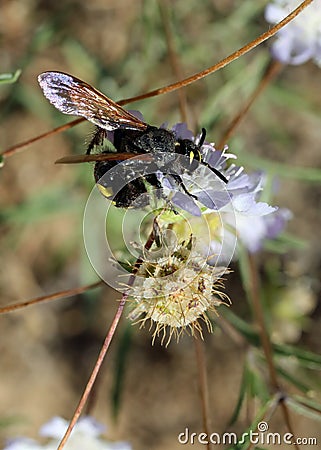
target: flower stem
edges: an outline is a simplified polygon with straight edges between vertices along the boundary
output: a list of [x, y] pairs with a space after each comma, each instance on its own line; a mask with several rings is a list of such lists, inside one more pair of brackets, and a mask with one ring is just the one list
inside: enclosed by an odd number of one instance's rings
[[[208, 384], [206, 365], [204, 350], [204, 344], [201, 339], [195, 338], [194, 340], [198, 371], [199, 386], [201, 405], [203, 425], [203, 432], [207, 435], [205, 436], [210, 436], [211, 432], [210, 413], [209, 405]], [[207, 450], [211, 450], [212, 446], [209, 440], [208, 441], [206, 446]]]
[[53, 135], [67, 130], [82, 122], [83, 122], [87, 119], [82, 118], [78, 118], [78, 119], [72, 121], [66, 124], [62, 125], [42, 134], [15, 145], [9, 148], [2, 153], [1, 154], [2, 157], [6, 157], [7, 158], [20, 151], [32, 144], [42, 139], [49, 137]]
[[[63, 449], [86, 404], [101, 367], [111, 343], [120, 320], [129, 294], [129, 290], [123, 294], [115, 315], [104, 341], [95, 364], [84, 391], [81, 397], [67, 429], [59, 445], [57, 450]], [[133, 271], [129, 278], [128, 287], [132, 286], [135, 280], [136, 274], [142, 262], [142, 258], [138, 258], [134, 266]], [[154, 227], [148, 238], [144, 248], [149, 251], [155, 239]], [[154, 222], [157, 221], [155, 217]]]
[[47, 301], [56, 300], [61, 298], [74, 296], [82, 293], [89, 290], [100, 286], [104, 284], [103, 280], [98, 281], [98, 282], [91, 284], [58, 292], [51, 294], [35, 298], [24, 302], [6, 306], [0, 308], [0, 314], [8, 313], [20, 309], [36, 304], [41, 303]]
[[280, 22], [257, 38], [234, 52], [230, 55], [217, 63], [204, 70], [184, 79], [161, 88], [156, 89], [144, 94], [125, 99], [118, 103], [122, 105], [147, 98], [167, 93], [183, 87], [195, 82], [221, 69], [232, 62], [250, 51], [277, 33], [282, 28], [291, 21], [306, 7], [314, 0], [305, 0], [293, 11]]
[[[273, 389], [275, 392], [280, 394], [280, 398], [279, 403], [281, 407], [284, 420], [289, 431], [294, 437], [295, 435], [291, 422], [289, 412], [284, 400], [286, 398], [278, 381], [277, 374], [273, 358], [273, 351], [270, 339], [266, 327], [264, 317], [264, 313], [261, 302], [259, 288], [259, 278], [255, 258], [252, 254], [248, 253], [248, 260], [250, 271], [250, 282], [249, 291], [252, 301], [254, 317], [258, 327], [261, 342], [264, 354], [267, 362], [270, 379]], [[298, 444], [295, 444], [295, 448], [299, 450]]]
[[61, 450], [65, 445], [71, 433], [83, 410], [93, 387], [95, 381], [110, 345], [123, 312], [126, 301], [128, 295], [124, 294], [119, 304], [114, 318], [106, 336], [94, 367], [86, 386], [84, 391], [82, 395], [72, 418], [69, 424], [66, 432], [61, 441], [57, 450]]

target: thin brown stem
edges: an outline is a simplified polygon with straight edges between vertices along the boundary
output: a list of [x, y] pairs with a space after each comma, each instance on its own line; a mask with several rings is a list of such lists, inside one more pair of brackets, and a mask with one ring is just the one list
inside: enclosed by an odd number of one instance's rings
[[[285, 397], [282, 397], [279, 402], [282, 412], [285, 423], [289, 432], [294, 436], [295, 436], [295, 432], [292, 425], [288, 408], [285, 402]], [[294, 448], [295, 446], [296, 450], [300, 450], [300, 448], [296, 441], [296, 439], [294, 439]]]
[[231, 122], [226, 129], [221, 139], [217, 145], [217, 149], [223, 149], [224, 146], [234, 133], [247, 113], [254, 102], [269, 84], [277, 75], [281, 70], [284, 65], [275, 60], [271, 60], [265, 72], [258, 85], [250, 97], [245, 104], [240, 110], [239, 112]]
[[53, 135], [67, 130], [82, 122], [83, 122], [87, 119], [82, 118], [78, 118], [78, 119], [72, 121], [64, 125], [55, 128], [49, 131], [20, 143], [13, 146], [4, 151], [1, 155], [2, 157], [6, 157], [7, 158], [29, 146], [34, 143], [42, 139], [49, 137]]
[[277, 377], [275, 366], [273, 360], [273, 352], [269, 336], [266, 327], [264, 318], [264, 314], [260, 298], [259, 285], [257, 269], [255, 258], [252, 254], [248, 253], [249, 266], [250, 270], [250, 292], [252, 303], [254, 316], [259, 332], [261, 342], [268, 366], [271, 383], [273, 388], [276, 392], [280, 391], [280, 387], [278, 382]]
[[[179, 89], [203, 78], [219, 70], [245, 54], [271, 37], [292, 20], [305, 8], [314, 0], [304, 0], [298, 7], [279, 23], [257, 38], [214, 65], [187, 78], [160, 88], [132, 97], [118, 101], [119, 106], [135, 102], [136, 101], [167, 93]], [[8, 157], [18, 151], [43, 138], [72, 127], [85, 120], [86, 119], [81, 118], [72, 121], [70, 123], [36, 137], [23, 142], [12, 147], [3, 152], [2, 156]]]
[[[167, 46], [170, 62], [174, 75], [176, 79], [183, 79], [183, 72], [177, 54], [174, 41], [172, 29], [170, 23], [169, 7], [168, 0], [159, 0], [158, 2], [163, 24], [164, 28]], [[188, 122], [186, 89], [179, 89], [178, 93], [180, 114], [183, 122], [187, 123]]]
[[[202, 339], [194, 339], [196, 356], [199, 382], [199, 386], [201, 405], [203, 425], [203, 432], [207, 435], [205, 436], [210, 436], [211, 432], [210, 413], [209, 403], [208, 384], [206, 365], [204, 350], [204, 345]], [[211, 450], [212, 445], [208, 439], [206, 449]]]
[[[264, 318], [264, 312], [261, 304], [258, 273], [255, 258], [252, 254], [248, 253], [248, 257], [250, 270], [250, 293], [252, 301], [254, 317], [258, 327], [261, 342], [264, 354], [267, 362], [270, 379], [274, 392], [279, 393], [283, 393], [278, 381], [276, 369], [274, 364], [272, 347], [268, 332], [267, 331]], [[288, 409], [284, 401], [284, 396], [281, 394], [279, 403], [280, 403], [284, 419], [289, 432], [295, 436], [295, 434], [292, 426]], [[295, 444], [296, 449], [299, 450], [299, 446]]]
[[83, 410], [90, 394], [95, 381], [110, 345], [123, 312], [126, 301], [128, 295], [124, 294], [119, 304], [114, 318], [106, 336], [94, 367], [83, 393], [78, 404], [74, 414], [70, 422], [66, 432], [61, 441], [57, 450], [61, 450], [65, 445], [71, 433]]
[[220, 328], [224, 334], [230, 338], [237, 347], [241, 350], [245, 350], [248, 346], [248, 342], [241, 332], [240, 332], [226, 319], [222, 316], [220, 316], [215, 318], [215, 322]]
[[297, 16], [305, 8], [314, 0], [305, 0], [293, 11], [289, 15], [276, 25], [252, 41], [222, 60], [206, 69], [180, 81], [174, 83], [161, 88], [156, 89], [144, 94], [125, 99], [118, 103], [122, 105], [147, 98], [167, 93], [183, 87], [195, 82], [221, 69], [232, 62], [250, 51], [277, 33], [282, 28]]
[[[123, 294], [112, 323], [108, 331], [95, 364], [84, 391], [77, 406], [72, 418], [57, 450], [61, 450], [65, 445], [85, 406], [89, 397], [99, 372], [116, 330], [124, 309], [129, 294], [129, 290]], [[128, 287], [132, 286], [135, 280], [136, 274], [140, 266], [143, 261], [142, 258], [138, 258], [134, 266], [133, 271], [129, 278]], [[146, 250], [150, 249], [155, 239], [154, 228], [150, 234], [144, 247]]]
[[101, 280], [97, 282], [92, 284], [57, 292], [52, 294], [51, 294], [35, 298], [24, 302], [6, 306], [0, 308], [0, 314], [12, 312], [29, 306], [48, 301], [56, 300], [61, 298], [74, 296], [82, 293], [89, 290], [100, 286], [105, 283]]

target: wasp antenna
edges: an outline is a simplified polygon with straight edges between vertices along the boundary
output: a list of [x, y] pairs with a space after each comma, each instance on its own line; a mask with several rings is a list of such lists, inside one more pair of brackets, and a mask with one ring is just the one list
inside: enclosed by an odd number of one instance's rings
[[204, 128], [202, 128], [202, 131], [198, 145], [200, 149], [200, 146], [201, 148], [203, 144], [204, 144], [206, 136], [206, 129]]
[[210, 167], [211, 171], [216, 174], [218, 178], [220, 178], [226, 185], [228, 182], [228, 180], [221, 172], [214, 168]]

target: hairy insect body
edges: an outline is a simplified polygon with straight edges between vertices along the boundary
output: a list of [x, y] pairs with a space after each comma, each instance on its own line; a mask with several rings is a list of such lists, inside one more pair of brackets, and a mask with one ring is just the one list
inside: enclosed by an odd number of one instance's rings
[[[173, 132], [168, 130], [151, 126], [148, 126], [146, 130], [142, 131], [121, 129], [114, 132], [113, 144], [117, 151], [122, 152], [128, 152], [132, 154], [139, 154], [148, 153], [153, 155], [152, 161], [142, 161], [135, 159], [134, 164], [129, 161], [124, 162], [119, 160], [109, 161], [102, 161], [96, 162], [94, 172], [96, 182], [105, 189], [100, 189], [103, 195], [109, 198], [113, 197], [113, 201], [117, 207], [140, 207], [145, 206], [149, 203], [148, 192], [148, 184], [156, 188], [158, 197], [162, 187], [156, 175], [157, 172], [171, 174], [180, 186], [182, 183], [180, 176], [185, 170], [192, 171], [195, 160], [189, 156], [199, 155], [198, 147], [191, 140], [177, 140]], [[188, 156], [183, 166], [181, 155]], [[103, 176], [108, 172], [108, 177]], [[100, 128], [96, 131], [100, 134]]]
[[[174, 190], [180, 190], [194, 199], [199, 199], [194, 195], [190, 194], [183, 182], [183, 176], [186, 172], [190, 175], [197, 169], [198, 162], [202, 162], [201, 148], [204, 143], [206, 133], [204, 128], [198, 144], [188, 139], [178, 139], [172, 131], [152, 126], [144, 122], [85, 82], [71, 75], [60, 72], [46, 72], [39, 75], [38, 80], [44, 94], [53, 105], [64, 114], [69, 114], [83, 117], [96, 125], [96, 132], [87, 149], [87, 154], [82, 157], [75, 155], [64, 158], [64, 162], [78, 162], [95, 161], [94, 176], [101, 193], [120, 207], [139, 207], [149, 205], [148, 193], [151, 187], [155, 188], [159, 197], [164, 196], [160, 179], [170, 176], [170, 183]], [[105, 147], [105, 140], [109, 137], [108, 132], [113, 132], [113, 143], [115, 151]], [[227, 184], [227, 179], [216, 169], [208, 166], [216, 176]], [[96, 155], [90, 154], [96, 148], [100, 150], [100, 154]], [[128, 159], [128, 155], [138, 158]]]

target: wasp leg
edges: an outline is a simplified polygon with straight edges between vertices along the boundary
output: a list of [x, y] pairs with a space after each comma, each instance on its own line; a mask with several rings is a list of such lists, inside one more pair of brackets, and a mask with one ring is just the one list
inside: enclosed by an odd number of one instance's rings
[[92, 139], [90, 142], [86, 152], [87, 155], [89, 155], [94, 148], [94, 147], [99, 146], [101, 146], [106, 138], [107, 134], [106, 130], [102, 129], [103, 128], [96, 127], [96, 129]]
[[183, 182], [182, 177], [181, 179], [180, 175], [171, 173], [170, 175], [171, 175], [183, 190], [186, 194], [193, 198], [197, 200], [197, 197], [189, 192]]

